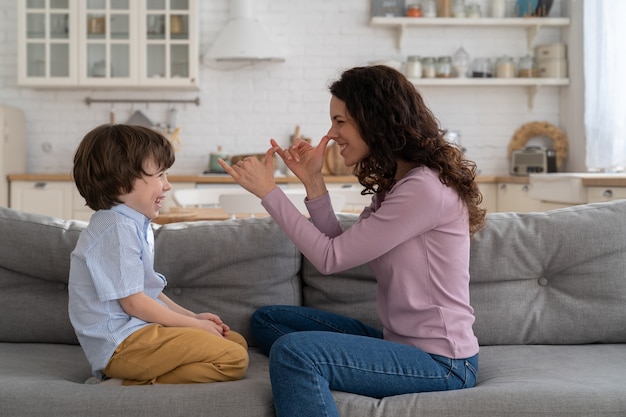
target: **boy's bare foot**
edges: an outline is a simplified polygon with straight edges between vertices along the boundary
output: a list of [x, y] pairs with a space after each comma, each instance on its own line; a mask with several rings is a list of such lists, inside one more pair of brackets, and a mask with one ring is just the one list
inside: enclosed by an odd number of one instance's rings
[[123, 382], [123, 379], [115, 378], [110, 378], [101, 382], [100, 384], [105, 385], [114, 385], [121, 386]]

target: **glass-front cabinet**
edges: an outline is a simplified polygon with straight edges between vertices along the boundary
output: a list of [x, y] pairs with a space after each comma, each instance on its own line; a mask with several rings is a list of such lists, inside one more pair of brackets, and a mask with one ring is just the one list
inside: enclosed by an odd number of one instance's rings
[[167, 79], [170, 85], [185, 85], [197, 79], [197, 67], [198, 57], [195, 31], [195, 3], [191, 0], [146, 0], [140, 27], [143, 39], [141, 43], [140, 55], [139, 76], [143, 84], [156, 86], [160, 84], [162, 79]]
[[77, 83], [77, 69], [75, 63], [77, 59], [76, 36], [75, 30], [76, 24], [76, 9], [74, 0], [24, 0], [17, 2], [20, 8], [18, 16], [19, 40], [18, 83], [22, 85], [32, 85], [36, 86], [47, 85], [69, 85]]
[[196, 87], [198, 59], [196, 16], [196, 0], [26, 0], [20, 1], [19, 44], [19, 84], [25, 86], [146, 87]]

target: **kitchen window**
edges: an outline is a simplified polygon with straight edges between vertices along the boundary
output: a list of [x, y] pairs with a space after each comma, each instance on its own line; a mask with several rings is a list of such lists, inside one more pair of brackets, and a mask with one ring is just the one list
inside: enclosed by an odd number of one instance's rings
[[583, 4], [585, 95], [586, 166], [588, 170], [604, 172], [623, 172], [626, 165], [626, 57], [623, 52], [626, 28], [622, 20], [626, 14], [626, 0], [585, 0]]

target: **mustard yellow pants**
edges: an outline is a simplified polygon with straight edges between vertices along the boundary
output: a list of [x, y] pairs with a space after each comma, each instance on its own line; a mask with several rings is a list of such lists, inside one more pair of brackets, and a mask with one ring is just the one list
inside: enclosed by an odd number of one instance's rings
[[123, 379], [123, 385], [169, 384], [188, 383], [200, 383], [226, 381], [241, 379], [246, 373], [249, 360], [246, 340], [239, 334], [231, 330], [227, 339], [199, 329], [175, 327], [165, 327], [158, 324], [151, 324], [132, 334], [118, 346], [103, 372], [107, 377]]

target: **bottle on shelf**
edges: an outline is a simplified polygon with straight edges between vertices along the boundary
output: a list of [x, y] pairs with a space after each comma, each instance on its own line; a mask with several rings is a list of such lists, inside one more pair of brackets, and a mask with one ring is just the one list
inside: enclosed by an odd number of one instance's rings
[[452, 64], [457, 78], [466, 78], [468, 71], [470, 63], [470, 56], [468, 52], [461, 46], [454, 54], [452, 58]]
[[451, 17], [452, 15], [452, 0], [439, 0], [438, 3], [437, 12], [437, 16], [440, 17]]

